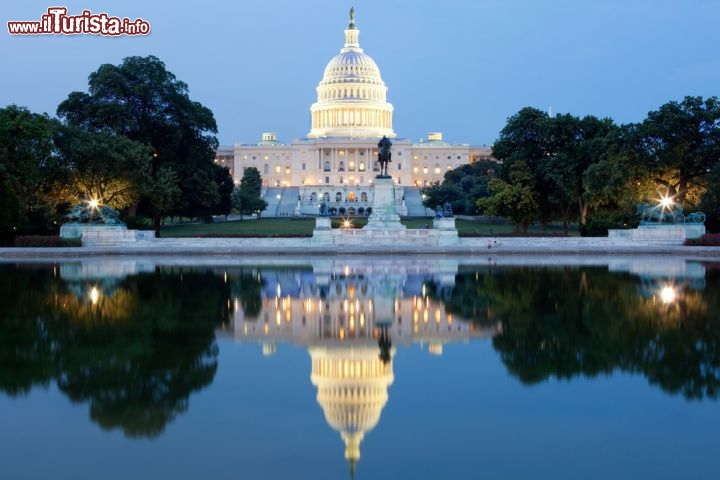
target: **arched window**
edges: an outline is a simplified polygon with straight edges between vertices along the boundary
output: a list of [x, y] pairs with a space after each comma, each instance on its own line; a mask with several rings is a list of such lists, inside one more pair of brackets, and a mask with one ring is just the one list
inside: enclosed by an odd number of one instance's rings
[[335, 201], [337, 202], [341, 202], [342, 200], [342, 194], [341, 192], [337, 192]]
[[315, 203], [317, 200], [317, 194], [316, 192], [312, 192], [310, 196], [310, 201], [311, 203]]
[[330, 201], [330, 194], [327, 192], [325, 192], [323, 196], [324, 200], [326, 201]]
[[367, 202], [367, 194], [366, 192], [362, 192], [361, 195], [361, 202]]
[[269, 165], [266, 163], [265, 162], [263, 169], [263, 173], [268, 174], [269, 172]]

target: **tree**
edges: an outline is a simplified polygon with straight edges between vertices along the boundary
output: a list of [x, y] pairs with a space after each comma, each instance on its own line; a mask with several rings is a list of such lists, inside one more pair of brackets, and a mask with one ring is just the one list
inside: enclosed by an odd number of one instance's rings
[[[172, 211], [193, 214], [212, 211], [213, 205], [221, 200], [214, 182], [213, 161], [218, 143], [216, 138], [217, 128], [212, 111], [188, 97], [188, 85], [177, 79], [156, 56], [125, 58], [119, 66], [104, 64], [89, 76], [89, 93], [73, 92], [58, 106], [58, 115], [69, 125], [91, 133], [112, 132], [150, 147], [153, 152], [150, 171], [142, 171], [146, 182], [141, 191], [141, 199], [132, 210], [141, 210], [152, 218], [156, 233], [159, 233], [162, 216]], [[180, 194], [175, 196], [166, 183], [173, 180]], [[154, 195], [157, 187], [165, 188], [160, 195]]]
[[453, 212], [460, 213], [460, 209], [464, 209], [464, 196], [462, 191], [458, 185], [445, 181], [441, 184], [437, 183], [429, 187], [422, 189], [423, 199], [423, 205], [427, 208], [434, 210], [438, 206], [443, 207], [446, 202], [450, 202], [453, 208]]
[[[515, 163], [520, 162], [532, 179], [532, 188], [535, 192], [534, 201], [537, 205], [534, 216], [545, 222], [550, 221], [553, 217], [556, 210], [551, 197], [553, 186], [548, 180], [542, 166], [553, 153], [553, 148], [548, 121], [550, 117], [543, 111], [530, 107], [524, 107], [516, 114], [509, 118], [498, 139], [493, 146], [493, 156], [504, 164], [500, 177], [507, 183], [512, 184], [511, 172]], [[516, 193], [522, 191], [526, 186], [520, 185]]]
[[215, 184], [218, 185], [218, 194], [220, 199], [213, 207], [212, 215], [222, 215], [227, 216], [230, 212], [232, 208], [232, 201], [231, 196], [235, 186], [230, 170], [226, 167], [215, 165], [213, 171]]
[[0, 198], [4, 212], [0, 217], [0, 237], [5, 242], [10, 241], [15, 234], [32, 233], [49, 233], [58, 227], [52, 222], [56, 220], [57, 206], [60, 202], [56, 194], [58, 175], [58, 162], [53, 141], [53, 135], [59, 124], [47, 115], [34, 114], [22, 107], [11, 105], [0, 110], [0, 185], [1, 189]]
[[706, 214], [706, 225], [709, 231], [720, 232], [720, 162], [715, 165], [710, 174], [708, 180], [708, 187], [706, 191], [703, 195], [700, 207], [702, 211]]
[[663, 105], [656, 111], [650, 112], [645, 121], [638, 127], [636, 143], [640, 156], [652, 174], [657, 185], [670, 195], [675, 197], [675, 201], [685, 207], [696, 205], [702, 192], [706, 188], [707, 175], [720, 158], [720, 102], [717, 97], [704, 98], [687, 96], [680, 102], [671, 101]]
[[489, 182], [490, 197], [478, 199], [478, 208], [485, 214], [489, 216], [501, 216], [509, 218], [516, 226], [516, 231], [521, 230], [527, 232], [529, 224], [535, 219], [538, 213], [538, 206], [537, 195], [534, 189], [533, 178], [524, 162], [517, 161], [509, 168], [509, 180], [494, 179]]
[[592, 116], [587, 116], [582, 119], [568, 114], [545, 119], [550, 150], [546, 156], [537, 166], [537, 175], [541, 176], [548, 186], [548, 200], [557, 208], [566, 234], [570, 220], [579, 218], [580, 224], [585, 225], [589, 204], [584, 194], [586, 190], [583, 180], [583, 175], [590, 166], [600, 161], [607, 146], [606, 138], [615, 127], [613, 121], [609, 119], [601, 120]]
[[66, 170], [68, 180], [66, 186], [75, 203], [92, 198], [101, 199], [103, 204], [119, 210], [129, 206], [136, 202], [141, 192], [145, 190], [145, 178], [142, 174], [149, 169], [151, 158], [151, 149], [141, 143], [130, 140], [126, 137], [103, 133], [86, 132], [72, 127], [65, 126], [59, 129], [55, 139]]
[[423, 204], [427, 207], [433, 209], [438, 205], [442, 205], [447, 201], [451, 201], [454, 213], [465, 214], [475, 214], [477, 200], [489, 195], [488, 182], [496, 176], [501, 167], [499, 163], [491, 161], [482, 161], [471, 164], [463, 165], [445, 173], [443, 183], [423, 189], [424, 199]]
[[262, 179], [260, 174], [256, 167], [248, 167], [245, 170], [240, 183], [233, 191], [231, 197], [232, 205], [241, 215], [241, 222], [244, 214], [254, 214], [263, 211], [268, 205], [266, 201], [261, 198]]

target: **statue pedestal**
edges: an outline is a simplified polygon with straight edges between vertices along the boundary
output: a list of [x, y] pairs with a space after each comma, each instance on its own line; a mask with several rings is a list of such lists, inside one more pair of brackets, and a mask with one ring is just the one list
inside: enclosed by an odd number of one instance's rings
[[331, 228], [331, 221], [330, 217], [317, 217], [316, 219], [316, 223], [315, 230], [330, 230]]
[[330, 217], [316, 217], [316, 224], [315, 228], [313, 232], [312, 241], [314, 243], [328, 244], [329, 245], [333, 244], [333, 233], [331, 229], [331, 221]]
[[433, 229], [448, 230], [456, 230], [455, 221], [455, 217], [442, 217], [433, 219]]
[[400, 218], [397, 213], [395, 193], [395, 188], [392, 178], [376, 178], [374, 186], [374, 192], [372, 208], [372, 212], [368, 219], [368, 224], [362, 230], [404, 230], [407, 228], [400, 223]]
[[143, 240], [151, 240], [155, 239], [155, 232], [147, 230], [130, 230], [123, 224], [115, 224], [111, 225], [95, 224], [67, 223], [61, 226], [60, 234], [61, 238], [81, 238], [82, 246], [118, 246]]
[[455, 223], [455, 217], [441, 217], [433, 219], [433, 229], [436, 234], [437, 245], [454, 245], [458, 243], [459, 239]]

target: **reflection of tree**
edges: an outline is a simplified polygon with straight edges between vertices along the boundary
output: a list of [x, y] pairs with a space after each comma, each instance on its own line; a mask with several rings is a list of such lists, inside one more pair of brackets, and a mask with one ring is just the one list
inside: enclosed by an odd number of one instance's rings
[[559, 268], [555, 269], [518, 268], [462, 272], [457, 276], [456, 286], [446, 304], [448, 311], [481, 323], [502, 320], [502, 333], [493, 339], [493, 345], [510, 371], [525, 383], [535, 383], [551, 377], [570, 378], [578, 375], [593, 376], [618, 369], [642, 373], [653, 383], [670, 392], [680, 392], [688, 398], [717, 398], [720, 379], [720, 302], [716, 292], [720, 290], [720, 277], [716, 272], [707, 274], [705, 290], [681, 289], [675, 301], [665, 304], [656, 296], [639, 294], [640, 279], [631, 275], [613, 274], [602, 268]]
[[12, 396], [28, 393], [33, 385], [46, 385], [51, 379], [53, 374], [52, 357], [52, 341], [48, 336], [37, 307], [45, 302], [52, 287], [52, 278], [45, 269], [33, 268], [19, 269], [13, 266], [1, 265], [0, 270], [0, 390]]
[[238, 298], [244, 313], [245, 318], [254, 319], [258, 317], [262, 310], [262, 290], [265, 285], [265, 281], [259, 273], [255, 270], [248, 270], [242, 268], [232, 272], [229, 279], [231, 286], [232, 295]]
[[[159, 272], [130, 277], [120, 283], [114, 291], [94, 304], [74, 296], [63, 282], [56, 280], [47, 281], [32, 294], [39, 301], [28, 303], [29, 298], [10, 301], [9, 308], [20, 312], [13, 320], [25, 333], [15, 359], [5, 347], [10, 344], [3, 341], [0, 379], [13, 379], [0, 383], [0, 388], [13, 394], [28, 390], [32, 384], [55, 379], [60, 389], [74, 401], [89, 401], [91, 418], [104, 428], [121, 428], [128, 436], [155, 436], [162, 432], [166, 424], [187, 409], [189, 394], [210, 384], [217, 368], [217, 347], [214, 341], [214, 329], [228, 318], [228, 290], [221, 278], [211, 274], [188, 272], [165, 273]], [[3, 325], [3, 335], [14, 325]], [[50, 278], [49, 271], [44, 271], [42, 277]], [[8, 297], [1, 298], [6, 309]], [[22, 270], [21, 277], [28, 275]]]

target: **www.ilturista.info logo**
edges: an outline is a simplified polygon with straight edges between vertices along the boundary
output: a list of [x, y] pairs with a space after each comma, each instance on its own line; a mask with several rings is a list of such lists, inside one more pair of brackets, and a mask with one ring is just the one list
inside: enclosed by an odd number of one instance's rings
[[132, 21], [127, 18], [121, 18], [107, 15], [106, 13], [94, 14], [89, 10], [84, 10], [80, 15], [67, 15], [67, 7], [51, 7], [47, 9], [47, 13], [42, 15], [40, 21], [7, 21], [8, 33], [17, 35], [65, 34], [69, 35], [80, 34], [89, 34], [115, 36], [126, 35], [147, 35], [150, 31], [150, 24], [140, 18]]

